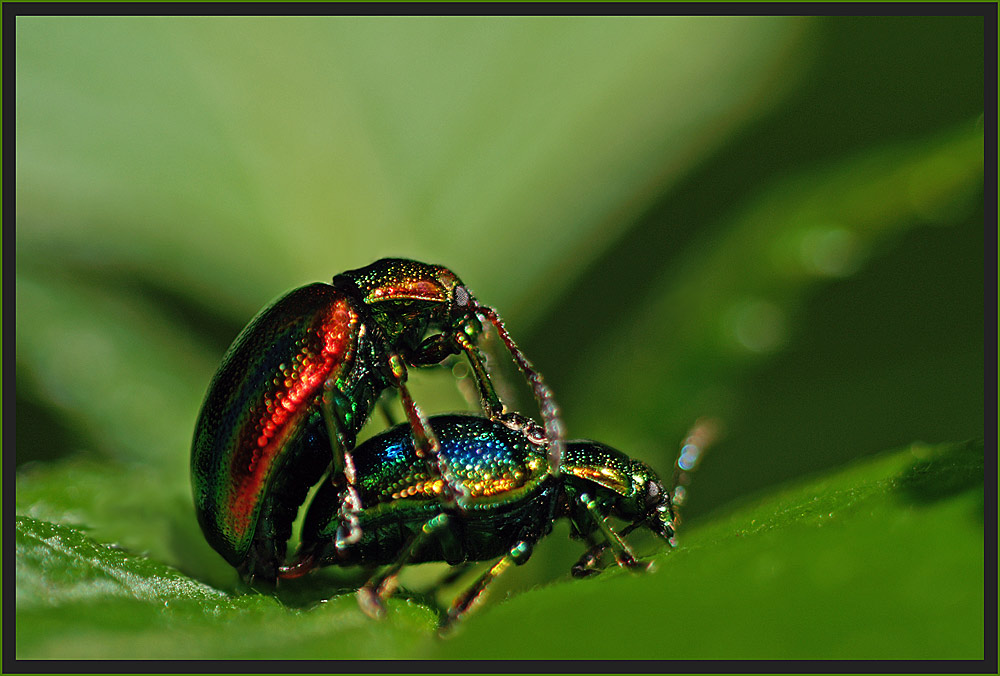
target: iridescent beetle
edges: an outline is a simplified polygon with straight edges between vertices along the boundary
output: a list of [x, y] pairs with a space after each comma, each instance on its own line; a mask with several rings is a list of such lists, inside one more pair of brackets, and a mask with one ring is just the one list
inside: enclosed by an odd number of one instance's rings
[[[359, 513], [361, 539], [346, 546], [336, 544], [342, 490], [330, 482], [324, 482], [306, 511], [299, 550], [292, 564], [279, 570], [282, 578], [297, 578], [320, 566], [387, 566], [359, 589], [359, 602], [368, 615], [381, 615], [385, 599], [394, 592], [399, 571], [410, 563], [443, 561], [453, 565], [501, 558], [452, 603], [441, 623], [445, 629], [468, 612], [501, 572], [528, 559], [535, 544], [552, 530], [555, 519], [569, 518], [572, 537], [586, 541], [588, 548], [571, 570], [577, 578], [599, 572], [603, 554], [609, 549], [619, 566], [636, 569], [641, 566], [623, 537], [642, 525], [673, 547], [678, 518], [673, 494], [697, 461], [697, 448], [688, 443], [677, 463], [672, 487], [668, 490], [649, 466], [597, 441], [567, 441], [560, 475], [552, 473], [548, 464], [550, 442], [541, 426], [512, 412], [492, 420], [464, 415], [435, 416], [428, 420], [440, 443], [438, 456], [467, 495], [466, 510], [447, 510], [438, 499], [443, 480], [428, 474], [415, 451], [408, 426], [401, 425], [369, 439], [354, 450], [357, 485], [364, 508]], [[619, 533], [607, 521], [612, 516], [628, 523]]]
[[400, 395], [418, 464], [441, 481], [440, 501], [447, 506], [462, 505], [464, 487], [438, 458], [438, 441], [406, 387], [407, 367], [431, 366], [459, 352], [467, 355], [486, 416], [494, 419], [506, 412], [488, 376], [477, 342], [484, 321], [493, 325], [536, 394], [551, 447], [549, 464], [559, 472], [563, 433], [558, 408], [550, 390], [510, 337], [496, 311], [477, 302], [458, 277], [447, 268], [401, 259], [387, 259], [335, 276], [332, 284], [316, 283], [293, 290], [261, 311], [238, 335], [211, 382], [197, 422], [192, 447], [191, 470], [197, 516], [208, 542], [248, 580], [274, 581], [296, 513], [309, 490], [333, 462], [329, 478], [339, 497], [335, 542], [344, 547], [363, 537], [358, 516], [364, 508], [352, 455], [356, 437], [384, 390], [395, 388]]

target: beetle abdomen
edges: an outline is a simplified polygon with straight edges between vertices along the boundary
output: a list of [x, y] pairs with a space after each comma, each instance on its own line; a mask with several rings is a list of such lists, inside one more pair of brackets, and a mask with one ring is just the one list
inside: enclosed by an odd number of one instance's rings
[[[553, 497], [545, 447], [498, 421], [464, 415], [433, 416], [429, 421], [440, 442], [439, 456], [465, 494], [461, 508], [450, 522], [459, 552], [440, 541], [429, 543], [416, 554], [416, 561], [445, 560], [484, 560], [504, 553], [519, 538], [548, 524], [548, 503]], [[322, 485], [309, 507], [303, 526], [302, 549], [329, 563], [380, 564], [391, 562], [414, 533], [429, 519], [440, 512], [441, 477], [428, 476], [426, 465], [416, 454], [409, 427], [403, 424], [366, 441], [354, 450], [353, 456], [363, 509], [360, 514], [362, 537], [357, 544], [338, 552], [335, 547], [340, 499], [333, 484]], [[541, 500], [547, 508], [538, 509]]]

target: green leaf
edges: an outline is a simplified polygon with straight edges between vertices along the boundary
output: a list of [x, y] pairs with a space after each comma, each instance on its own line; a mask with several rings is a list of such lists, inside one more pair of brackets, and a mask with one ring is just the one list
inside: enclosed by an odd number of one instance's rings
[[983, 444], [978, 442], [930, 447], [919, 445], [855, 464], [843, 470], [762, 496], [684, 533], [680, 549], [655, 555], [655, 572], [635, 575], [612, 569], [589, 580], [556, 582], [486, 606], [473, 614], [445, 641], [434, 635], [437, 613], [415, 597], [391, 599], [387, 618], [382, 623], [363, 616], [349, 591], [320, 603], [332, 587], [323, 573], [299, 582], [297, 603], [284, 607], [271, 596], [223, 592], [185, 576], [157, 561], [97, 542], [79, 530], [23, 516], [17, 516], [17, 649], [19, 658], [84, 657], [245, 658], [510, 658], [513, 645], [518, 658], [597, 659], [762, 658], [983, 659]]
[[232, 571], [207, 545], [197, 525], [186, 475], [170, 475], [141, 464], [128, 465], [106, 459], [99, 461], [76, 458], [49, 464], [31, 463], [17, 474], [15, 505], [18, 513], [38, 520], [54, 522], [81, 529], [99, 541], [115, 543], [133, 552], [148, 556], [201, 578], [220, 588], [230, 590], [235, 586]]
[[19, 611], [42, 606], [58, 607], [64, 604], [89, 603], [96, 599], [127, 597], [149, 602], [167, 601], [174, 599], [220, 602], [226, 601], [224, 593], [186, 578], [178, 572], [145, 557], [131, 556], [121, 548], [101, 544], [89, 538], [79, 530], [19, 515], [16, 519], [18, 593], [17, 604]]
[[[266, 658], [284, 655], [290, 658], [400, 656], [419, 649], [414, 640], [425, 639], [434, 614], [422, 607], [395, 611], [391, 622], [376, 625], [360, 614], [351, 596], [321, 606], [322, 612], [298, 611], [281, 606], [274, 598], [262, 595], [230, 595], [184, 576], [157, 561], [94, 541], [78, 530], [18, 515], [16, 522], [17, 544], [17, 653], [19, 658], [150, 658], [171, 659], [193, 657], [236, 658]], [[336, 641], [346, 641], [338, 649]]]

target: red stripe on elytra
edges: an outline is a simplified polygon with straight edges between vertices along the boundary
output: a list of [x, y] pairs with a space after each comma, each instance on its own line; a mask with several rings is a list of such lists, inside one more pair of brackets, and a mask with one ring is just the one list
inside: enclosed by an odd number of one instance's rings
[[319, 353], [315, 353], [316, 342], [304, 347], [296, 357], [290, 359], [293, 367], [285, 372], [278, 371], [277, 377], [284, 376], [284, 381], [266, 398], [271, 402], [253, 428], [241, 434], [237, 444], [244, 448], [233, 456], [235, 460], [246, 457], [249, 444], [253, 448], [246, 466], [234, 466], [230, 475], [233, 479], [228, 501], [229, 526], [238, 541], [245, 537], [255, 519], [255, 514], [275, 463], [288, 439], [311, 412], [317, 395], [334, 370], [341, 366], [353, 350], [353, 335], [358, 317], [346, 300], [339, 300], [330, 306], [316, 331], [321, 346]]

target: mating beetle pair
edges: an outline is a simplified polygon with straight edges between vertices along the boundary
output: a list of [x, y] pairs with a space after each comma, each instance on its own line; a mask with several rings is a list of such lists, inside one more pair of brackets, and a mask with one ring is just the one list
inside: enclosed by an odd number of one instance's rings
[[[479, 304], [455, 275], [446, 268], [400, 259], [387, 259], [334, 277], [333, 284], [314, 284], [294, 290], [263, 310], [236, 338], [211, 383], [197, 423], [192, 450], [192, 475], [197, 515], [208, 542], [250, 582], [298, 576], [319, 565], [388, 565], [361, 589], [362, 606], [375, 615], [404, 564], [435, 560], [457, 563], [502, 557], [449, 610], [449, 621], [461, 617], [502, 569], [527, 559], [535, 542], [550, 531], [556, 518], [569, 517], [573, 536], [585, 539], [590, 547], [572, 571], [579, 576], [597, 571], [602, 553], [610, 547], [620, 566], [637, 565], [625, 542], [604, 521], [613, 515], [631, 522], [622, 535], [643, 524], [668, 541], [674, 535], [671, 496], [649, 468], [597, 442], [564, 442], [558, 408], [549, 389], [510, 337], [495, 310]], [[406, 388], [407, 367], [431, 366], [462, 352], [468, 357], [486, 417], [444, 416], [427, 421]], [[477, 344], [484, 320], [493, 325], [531, 386], [541, 409], [544, 427], [507, 410], [495, 392]], [[408, 422], [355, 447], [355, 438], [385, 390], [398, 390]], [[286, 545], [299, 505], [324, 473], [326, 478], [306, 514], [300, 551], [294, 564], [284, 567]]]
[[400, 259], [386, 259], [336, 276], [332, 285], [317, 283], [293, 290], [259, 313], [237, 337], [212, 380], [196, 426], [192, 450], [192, 474], [197, 515], [208, 542], [249, 580], [274, 581], [298, 506], [332, 461], [332, 478], [344, 489], [337, 540], [346, 545], [360, 538], [356, 516], [362, 510], [351, 453], [355, 439], [384, 390], [393, 388], [399, 392], [420, 461], [431, 475], [442, 477], [442, 499], [449, 505], [461, 499], [460, 488], [436, 457], [438, 442], [406, 387], [407, 366], [430, 366], [463, 351], [469, 359], [486, 415], [492, 419], [505, 412], [488, 376], [477, 343], [482, 319], [492, 323], [535, 390], [552, 446], [553, 466], [558, 467], [563, 435], [558, 410], [550, 391], [507, 333], [496, 311], [477, 303], [458, 277], [446, 268]]

